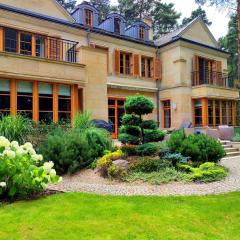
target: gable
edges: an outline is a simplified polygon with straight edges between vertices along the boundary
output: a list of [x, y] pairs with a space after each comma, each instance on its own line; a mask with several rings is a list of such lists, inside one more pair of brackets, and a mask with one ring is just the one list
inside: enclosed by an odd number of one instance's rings
[[71, 21], [73, 22], [73, 20], [69, 13], [54, 0], [0, 0], [0, 4], [4, 4], [13, 7], [26, 10], [29, 11], [53, 17], [64, 20]]
[[181, 35], [181, 37], [194, 41], [200, 43], [213, 47], [218, 47], [218, 44], [211, 33], [208, 28], [203, 22], [200, 18], [199, 20], [194, 22], [187, 28], [185, 30]]

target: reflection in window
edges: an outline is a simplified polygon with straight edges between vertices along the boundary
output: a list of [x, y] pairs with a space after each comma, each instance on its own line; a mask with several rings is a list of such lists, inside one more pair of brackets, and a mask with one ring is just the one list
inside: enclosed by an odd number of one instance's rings
[[10, 81], [8, 80], [0, 80], [0, 115], [2, 116], [9, 115], [10, 113]]
[[53, 119], [53, 88], [52, 84], [43, 83], [39, 83], [39, 121], [44, 121], [42, 122], [50, 123]]
[[214, 100], [208, 100], [208, 124], [210, 125], [214, 125], [214, 119], [213, 108], [213, 104]]
[[36, 55], [37, 57], [41, 57], [41, 58], [45, 57], [45, 38], [44, 36], [36, 35]]
[[169, 100], [165, 100], [167, 101], [163, 101], [163, 105], [164, 121], [164, 128], [170, 128], [171, 126], [171, 101]]
[[201, 126], [202, 124], [202, 101], [200, 100], [196, 100], [194, 104], [195, 120], [195, 125], [197, 126]]
[[32, 82], [28, 82], [21, 81], [17, 82], [17, 113], [24, 115], [26, 117], [32, 118], [33, 102], [33, 95]]
[[215, 100], [215, 109], [216, 121], [216, 125], [220, 125], [221, 123], [220, 107], [220, 101], [219, 100]]
[[32, 35], [30, 34], [24, 33], [20, 33], [20, 53], [24, 55], [32, 55]]
[[6, 52], [10, 52], [17, 53], [18, 45], [18, 33], [17, 31], [12, 29], [6, 28], [4, 33], [5, 39], [5, 44], [4, 42], [5, 50]]
[[70, 86], [66, 85], [59, 85], [58, 88], [58, 101], [59, 117], [59, 121], [65, 121], [71, 119], [71, 90]]

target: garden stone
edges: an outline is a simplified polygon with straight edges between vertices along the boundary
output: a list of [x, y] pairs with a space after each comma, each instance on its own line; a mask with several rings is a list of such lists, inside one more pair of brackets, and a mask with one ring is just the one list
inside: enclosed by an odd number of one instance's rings
[[124, 170], [128, 168], [129, 166], [129, 162], [125, 160], [121, 159], [113, 161], [113, 164], [117, 166], [119, 169]]

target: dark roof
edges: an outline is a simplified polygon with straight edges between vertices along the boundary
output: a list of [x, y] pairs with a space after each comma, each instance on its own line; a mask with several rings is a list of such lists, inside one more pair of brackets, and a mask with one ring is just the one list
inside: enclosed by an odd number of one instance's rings
[[39, 19], [44, 20], [55, 23], [78, 29], [87, 30], [87, 31], [103, 35], [128, 41], [147, 46], [152, 47], [156, 47], [153, 41], [143, 41], [132, 38], [127, 36], [119, 35], [109, 32], [99, 28], [90, 28], [86, 27], [83, 25], [78, 23], [60, 19], [42, 14], [29, 11], [30, 10], [21, 9], [3, 4], [0, 4], [0, 9], [11, 12]]

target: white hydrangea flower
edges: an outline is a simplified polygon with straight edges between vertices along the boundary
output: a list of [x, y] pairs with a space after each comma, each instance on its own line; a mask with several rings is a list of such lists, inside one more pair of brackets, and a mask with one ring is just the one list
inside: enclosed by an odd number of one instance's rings
[[48, 185], [44, 183], [41, 183], [41, 185], [44, 190], [47, 189]]
[[38, 154], [38, 161], [43, 161], [43, 156], [40, 154]]
[[18, 156], [22, 156], [26, 154], [28, 152], [25, 150], [24, 149], [21, 145], [16, 151], [16, 155]]
[[49, 173], [54, 165], [54, 163], [52, 162], [45, 162], [43, 166], [43, 169], [48, 173]]
[[38, 182], [40, 182], [41, 181], [39, 177], [36, 177], [34, 180]]
[[12, 141], [10, 144], [10, 146], [14, 148], [14, 149], [18, 149], [19, 147], [19, 145], [17, 141]]
[[5, 188], [7, 186], [6, 183], [7, 182], [0, 182], [0, 187]]
[[11, 150], [4, 150], [3, 155], [4, 155], [11, 159], [15, 158], [16, 156], [15, 152]]
[[29, 148], [28, 151], [29, 154], [32, 155], [36, 155], [36, 151], [32, 148]]
[[37, 161], [35, 162], [42, 161], [43, 160], [43, 156], [40, 154], [34, 154], [31, 156], [32, 160]]
[[23, 146], [24, 148], [28, 150], [28, 149], [32, 149], [33, 147], [33, 146], [30, 142], [26, 142]]
[[58, 183], [61, 183], [63, 179], [61, 178], [63, 177], [59, 177]]
[[0, 147], [9, 147], [10, 145], [10, 141], [6, 138], [2, 136], [0, 136]]
[[53, 177], [57, 176], [56, 175], [56, 170], [54, 169], [53, 168], [50, 172], [50, 176]]

